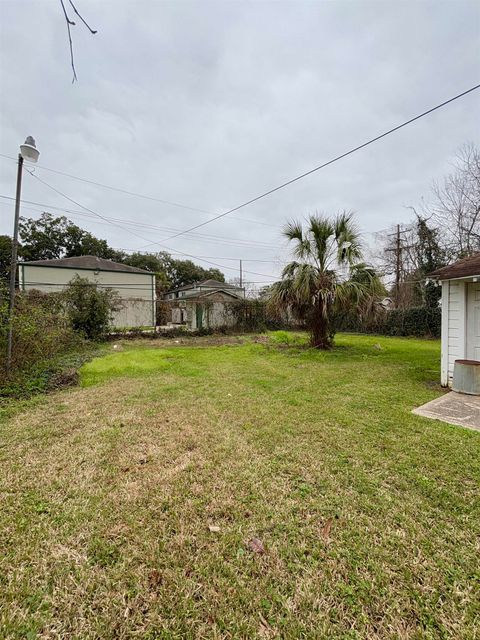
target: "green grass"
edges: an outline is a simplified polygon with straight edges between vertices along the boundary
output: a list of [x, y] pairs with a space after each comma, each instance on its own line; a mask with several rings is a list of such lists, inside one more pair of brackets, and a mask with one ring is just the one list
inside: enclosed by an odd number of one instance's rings
[[[185, 345], [153, 341], [123, 342], [123, 351], [109, 353], [82, 366], [81, 387], [55, 393], [4, 417], [0, 427], [1, 529], [3, 554], [0, 564], [0, 632], [6, 638], [246, 638], [475, 638], [479, 628], [480, 434], [413, 415], [411, 409], [439, 395], [439, 341], [341, 335], [334, 350], [324, 354], [306, 348], [304, 335], [271, 333], [269, 341], [211, 346], [206, 341]], [[265, 554], [252, 553], [247, 542], [256, 536], [264, 543]]]

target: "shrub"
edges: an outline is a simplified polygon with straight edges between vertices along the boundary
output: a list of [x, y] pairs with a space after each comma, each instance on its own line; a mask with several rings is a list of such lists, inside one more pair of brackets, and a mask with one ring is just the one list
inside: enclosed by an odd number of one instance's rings
[[253, 299], [246, 299], [233, 302], [226, 305], [226, 313], [233, 317], [234, 321], [234, 327], [242, 331], [250, 332], [253, 331], [264, 331], [268, 329], [272, 330], [284, 328], [289, 328], [290, 324], [286, 313], [280, 313], [276, 310], [264, 300]]
[[270, 333], [270, 340], [274, 343], [283, 346], [305, 346], [305, 340], [303, 336], [284, 330], [278, 330]]
[[377, 333], [390, 336], [440, 337], [441, 331], [441, 308], [413, 307], [406, 309], [398, 309], [386, 310], [373, 321], [365, 323], [355, 314], [341, 314], [336, 317], [336, 326], [339, 331], [350, 331], [368, 333]]
[[[82, 341], [74, 332], [63, 309], [60, 297], [54, 294], [47, 294], [36, 291], [25, 293], [16, 294], [13, 322], [12, 364], [10, 378], [16, 374], [78, 347]], [[5, 288], [0, 293], [0, 368], [5, 369], [8, 326], [8, 297]]]
[[90, 340], [99, 341], [105, 338], [111, 328], [113, 313], [120, 308], [120, 302], [118, 297], [112, 289], [101, 289], [87, 279], [75, 276], [62, 295], [71, 324], [74, 330]]

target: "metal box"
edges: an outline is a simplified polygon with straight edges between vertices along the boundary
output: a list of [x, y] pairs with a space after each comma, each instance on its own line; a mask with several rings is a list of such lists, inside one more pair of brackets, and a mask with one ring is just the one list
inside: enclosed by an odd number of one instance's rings
[[480, 361], [459, 359], [454, 361], [454, 368], [452, 390], [461, 393], [472, 395], [480, 395]]

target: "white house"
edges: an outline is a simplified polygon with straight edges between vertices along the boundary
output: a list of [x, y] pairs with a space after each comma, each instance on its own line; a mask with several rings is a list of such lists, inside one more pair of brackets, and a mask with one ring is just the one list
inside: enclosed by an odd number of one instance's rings
[[35, 289], [45, 292], [58, 292], [65, 288], [76, 275], [94, 282], [100, 287], [113, 289], [120, 299], [122, 307], [114, 314], [113, 323], [115, 327], [129, 328], [134, 327], [155, 326], [155, 275], [150, 272], [131, 266], [92, 256], [80, 256], [67, 258], [22, 262], [18, 263], [19, 273], [19, 285], [21, 290], [26, 291]]
[[244, 298], [245, 294], [244, 289], [233, 285], [210, 279], [202, 282], [195, 283], [169, 291], [164, 295], [164, 299], [168, 302], [171, 309], [171, 324], [184, 324], [189, 329], [194, 330], [204, 328], [216, 328], [224, 326], [233, 326], [237, 320], [235, 314], [230, 312], [232, 304]]
[[480, 361], [480, 253], [473, 256], [462, 259], [452, 265], [438, 269], [432, 273], [431, 277], [441, 281], [442, 286], [441, 367], [441, 386], [451, 386], [455, 360], [462, 359]]

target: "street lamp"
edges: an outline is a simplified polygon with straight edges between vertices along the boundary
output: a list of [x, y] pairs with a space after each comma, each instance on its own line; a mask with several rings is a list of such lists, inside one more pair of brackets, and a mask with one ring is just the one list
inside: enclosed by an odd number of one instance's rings
[[15, 299], [16, 268], [17, 266], [18, 242], [19, 220], [21, 191], [22, 171], [24, 159], [34, 163], [38, 161], [39, 153], [36, 147], [34, 138], [28, 135], [24, 144], [20, 145], [20, 152], [18, 156], [18, 164], [16, 190], [14, 227], [12, 246], [11, 271], [10, 276], [9, 299], [8, 331], [7, 340], [7, 352], [6, 369], [8, 374], [11, 368], [12, 350], [13, 324], [13, 315]]

